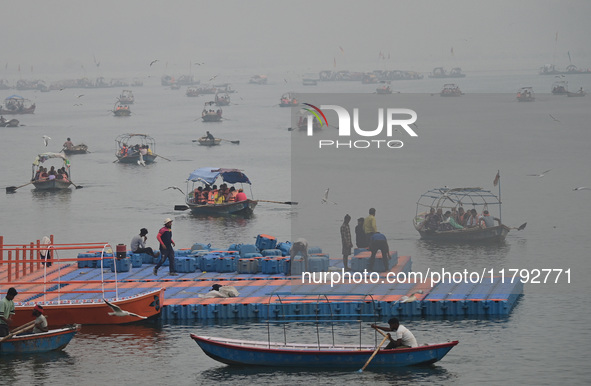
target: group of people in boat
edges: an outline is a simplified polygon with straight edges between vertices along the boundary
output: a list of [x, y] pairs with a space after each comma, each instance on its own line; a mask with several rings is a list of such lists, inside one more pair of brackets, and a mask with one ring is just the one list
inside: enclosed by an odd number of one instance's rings
[[44, 166], [39, 166], [39, 168], [36, 172], [33, 181], [40, 181], [51, 180], [55, 179], [67, 181], [69, 177], [65, 167], [56, 170], [52, 165], [49, 171]]
[[19, 99], [7, 99], [5, 105], [6, 110], [17, 111], [21, 111], [25, 109], [24, 101]]
[[234, 186], [229, 187], [223, 182], [218, 189], [217, 185], [206, 185], [204, 189], [201, 185], [194, 190], [191, 199], [192, 202], [200, 205], [209, 205], [246, 201], [247, 197], [242, 188], [236, 190]]
[[478, 214], [475, 208], [467, 211], [464, 211], [463, 207], [456, 208], [452, 208], [444, 213], [441, 207], [436, 210], [432, 207], [431, 207], [430, 212], [426, 215], [424, 221], [419, 225], [419, 230], [442, 231], [459, 230], [478, 227], [483, 228], [495, 227], [495, 221], [497, 221], [499, 225], [501, 224], [500, 219], [491, 216], [488, 210], [484, 210], [482, 214]]
[[138, 153], [142, 155], [152, 154], [152, 151], [147, 144], [145, 145], [141, 145], [137, 144], [134, 146], [128, 146], [124, 144], [122, 144], [120, 148], [119, 154], [122, 158], [123, 157], [134, 155]]
[[222, 111], [223, 110], [219, 109], [216, 111], [213, 109], [204, 109], [202, 113], [203, 116], [206, 115], [216, 114], [220, 116], [222, 115]]

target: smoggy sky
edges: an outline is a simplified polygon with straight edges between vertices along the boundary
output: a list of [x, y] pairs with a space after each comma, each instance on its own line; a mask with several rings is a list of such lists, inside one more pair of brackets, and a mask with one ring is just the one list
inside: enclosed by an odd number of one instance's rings
[[[553, 63], [562, 68], [569, 64], [568, 51], [574, 64], [582, 68], [591, 68], [591, 2], [586, 0], [558, 1], [528, 0], [477, 1], [473, 0], [429, 1], [208, 1], [100, 0], [96, 1], [40, 0], [36, 1], [9, 1], [2, 4], [2, 25], [0, 78], [33, 78], [51, 74], [68, 74], [72, 77], [102, 75], [131, 74], [160, 76], [165, 73], [179, 74], [191, 72], [205, 77], [219, 73], [317, 72], [323, 69], [351, 70], [400, 69], [430, 72], [434, 66], [461, 67], [466, 71], [536, 71], [542, 64]], [[196, 62], [205, 62], [203, 66], [189, 65]], [[155, 59], [160, 60], [150, 68], [149, 63]], [[380, 51], [385, 59], [379, 59]]]

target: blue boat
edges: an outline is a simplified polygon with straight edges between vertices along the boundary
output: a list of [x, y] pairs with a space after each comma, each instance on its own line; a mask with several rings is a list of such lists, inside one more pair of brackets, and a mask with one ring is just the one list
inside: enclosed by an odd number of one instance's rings
[[48, 352], [50, 351], [61, 350], [66, 347], [74, 336], [80, 329], [80, 324], [71, 326], [60, 329], [50, 330], [47, 332], [32, 334], [27, 334], [13, 337], [0, 343], [0, 355], [28, 354]]
[[[354, 370], [361, 368], [375, 351], [375, 346], [312, 344], [298, 344], [271, 342], [238, 340], [214, 337], [205, 337], [191, 334], [191, 338], [199, 345], [206, 355], [217, 361], [230, 365], [249, 366], [299, 367], [329, 369], [334, 368], [348, 368]], [[442, 359], [459, 341], [454, 341], [438, 344], [427, 344], [415, 348], [379, 350], [369, 365], [367, 369], [385, 368], [432, 364]]]

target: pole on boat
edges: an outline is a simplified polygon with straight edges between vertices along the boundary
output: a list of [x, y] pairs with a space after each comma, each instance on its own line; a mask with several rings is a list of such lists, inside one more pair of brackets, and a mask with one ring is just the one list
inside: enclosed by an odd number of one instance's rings
[[0, 342], [2, 342], [9, 339], [18, 334], [26, 331], [35, 327], [35, 320], [34, 320], [16, 328], [6, 336], [2, 338], [0, 338]]
[[498, 187], [499, 195], [499, 220], [502, 225], [502, 206], [501, 191], [500, 172], [500, 170], [499, 169], [497, 174], [498, 178], [498, 183], [499, 189]]
[[390, 338], [386, 335], [384, 338], [375, 350], [371, 356], [365, 364], [360, 370], [357, 371], [360, 373], [362, 373], [372, 360], [378, 352], [383, 344]]

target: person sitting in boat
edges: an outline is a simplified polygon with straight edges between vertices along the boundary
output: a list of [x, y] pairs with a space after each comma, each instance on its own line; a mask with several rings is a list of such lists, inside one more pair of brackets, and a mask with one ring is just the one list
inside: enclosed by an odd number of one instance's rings
[[238, 193], [236, 190], [234, 186], [233, 186], [229, 188], [229, 190], [227, 198], [227, 202], [236, 202], [236, 197]]
[[46, 319], [44, 315], [43, 316], [44, 311], [42, 306], [37, 304], [34, 308], [32, 314], [35, 318], [35, 322], [34, 327], [32, 332], [33, 334], [38, 333], [47, 332], [48, 330], [48, 324]]
[[388, 320], [389, 327], [382, 327], [372, 324], [371, 327], [377, 330], [380, 330], [388, 332], [395, 332], [395, 337], [394, 339], [390, 333], [387, 334], [390, 340], [390, 342], [386, 347], [385, 349], [413, 348], [418, 346], [416, 339], [412, 333], [407, 328], [400, 324], [397, 318], [394, 317]]
[[217, 194], [215, 198], [215, 204], [223, 204], [225, 201], [225, 197], [221, 190], [218, 190]]
[[66, 150], [71, 150], [74, 146], [74, 145], [69, 137], [68, 137], [66, 142], [63, 144], [63, 148], [68, 149]]
[[222, 114], [222, 110], [220, 109], [219, 108], [216, 112], [217, 115], [221, 116]]
[[35, 181], [39, 180], [41, 173], [43, 168], [41, 167], [40, 166], [38, 170], [37, 170], [33, 179], [33, 181]]
[[463, 226], [464, 227], [466, 214], [463, 208], [464, 207], [459, 207], [457, 213], [456, 219], [457, 223]]
[[143, 156], [147, 155], [148, 153], [148, 149], [147, 151], [146, 145], [142, 145], [139, 150], [139, 153]]
[[490, 216], [488, 210], [484, 210], [482, 215], [479, 219], [478, 225], [479, 224], [481, 228], [490, 228], [495, 226], [494, 222], [497, 221], [500, 226], [501, 222], [500, 219]]
[[39, 176], [39, 180], [44, 180], [48, 178], [49, 176], [45, 167], [41, 167], [41, 172]]
[[57, 173], [54, 166], [51, 166], [49, 173], [48, 171], [48, 176], [49, 180], [52, 180], [56, 178], [57, 174]]
[[220, 187], [218, 194], [219, 195], [223, 196], [225, 202], [227, 200], [229, 192], [229, 189], [226, 183], [223, 183]]
[[216, 140], [215, 139], [215, 138], [208, 130], [206, 133], [206, 139], [212, 141]]
[[451, 211], [447, 211], [444, 215], [444, 219], [442, 223], [440, 225], [444, 227], [446, 229], [439, 229], [442, 230], [446, 230], [461, 229], [465, 228], [462, 225], [458, 224], [456, 220], [452, 215]]
[[207, 204], [215, 204], [218, 194], [218, 190], [217, 185], [213, 185], [211, 189], [208, 193], [207, 198]]
[[203, 189], [200, 185], [198, 188], [194, 189], [193, 194], [193, 199], [192, 201], [198, 204], [202, 203], [201, 202], [202, 195]]
[[247, 199], [247, 197], [242, 188], [240, 188], [236, 196], [236, 202], [246, 201]]
[[478, 224], [478, 218], [477, 211], [474, 209], [469, 210], [470, 214], [466, 221], [465, 227], [470, 228], [476, 227]]

